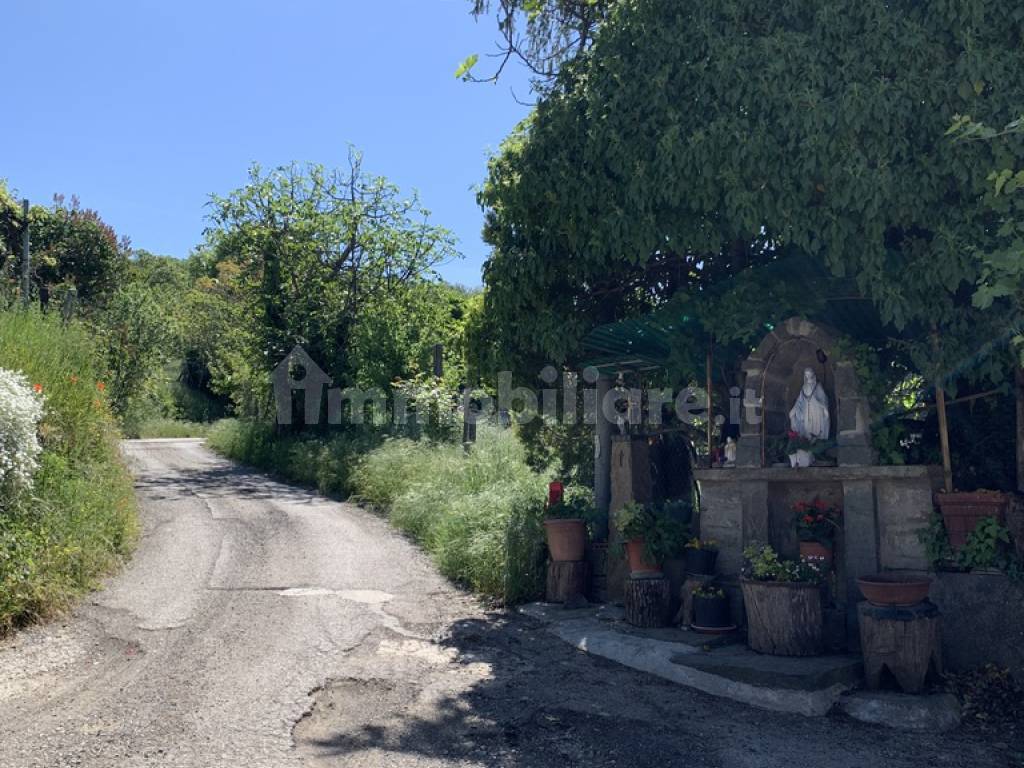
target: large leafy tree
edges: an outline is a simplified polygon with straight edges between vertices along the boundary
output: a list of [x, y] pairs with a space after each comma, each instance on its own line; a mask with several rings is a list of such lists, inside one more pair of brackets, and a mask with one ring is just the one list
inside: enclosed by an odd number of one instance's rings
[[212, 227], [208, 230], [213, 262], [232, 262], [239, 267], [237, 283], [247, 305], [257, 348], [256, 370], [272, 368], [296, 344], [301, 344], [340, 385], [355, 383], [356, 373], [349, 349], [360, 317], [431, 277], [433, 266], [457, 256], [450, 232], [429, 222], [429, 214], [414, 197], [404, 197], [387, 180], [363, 173], [360, 156], [352, 152], [348, 168], [332, 172], [318, 165], [281, 167], [267, 173], [253, 166], [247, 185], [224, 197], [213, 197]]
[[113, 228], [103, 220], [96, 211], [82, 207], [77, 197], [72, 197], [69, 203], [62, 195], [55, 195], [52, 207], [34, 206], [30, 212], [32, 265], [34, 278], [45, 297], [53, 287], [63, 283], [75, 286], [80, 298], [89, 303], [101, 304], [126, 276], [130, 252], [128, 238], [119, 238]]
[[[693, 303], [748, 271], [787, 258], [812, 261], [873, 306], [880, 320], [903, 335], [903, 348], [918, 364], [949, 370], [965, 359], [978, 371], [977, 337], [991, 332], [969, 301], [981, 269], [968, 245], [998, 224], [985, 200], [989, 168], [1020, 164], [995, 162], [996, 147], [979, 142], [956, 147], [943, 136], [954, 114], [969, 113], [998, 126], [1015, 117], [1024, 93], [1024, 59], [1020, 55], [1024, 10], [998, 2], [786, 2], [768, 5], [747, 0], [683, 3], [672, 0], [625, 0], [613, 6], [589, 51], [564, 65], [553, 88], [491, 163], [488, 182], [479, 199], [487, 210], [486, 237], [495, 248], [486, 266], [487, 309], [513, 362], [538, 353], [560, 361], [578, 355], [580, 338], [596, 324], [647, 311], [682, 293]], [[788, 280], [784, 272], [774, 285], [758, 283], [746, 303], [727, 291], [715, 295], [724, 311], [703, 313], [712, 336], [719, 322], [732, 323], [736, 311], [766, 320], [779, 306], [775, 291]], [[998, 151], [1018, 162], [1024, 154], [1024, 142], [1000, 143]], [[741, 338], [743, 328], [728, 328], [730, 336]]]

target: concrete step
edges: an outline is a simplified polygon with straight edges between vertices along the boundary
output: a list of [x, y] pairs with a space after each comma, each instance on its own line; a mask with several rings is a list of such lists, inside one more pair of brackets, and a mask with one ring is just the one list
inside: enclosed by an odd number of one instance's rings
[[706, 635], [676, 628], [641, 630], [624, 623], [621, 610], [611, 606], [597, 606], [567, 610], [556, 605], [537, 603], [519, 608], [522, 614], [544, 624], [548, 631], [581, 650], [704, 692], [761, 708], [810, 716], [823, 716], [831, 710], [843, 693], [857, 686], [862, 678], [862, 669], [859, 657], [844, 655], [801, 658], [778, 657], [759, 654], [738, 643], [738, 635]]

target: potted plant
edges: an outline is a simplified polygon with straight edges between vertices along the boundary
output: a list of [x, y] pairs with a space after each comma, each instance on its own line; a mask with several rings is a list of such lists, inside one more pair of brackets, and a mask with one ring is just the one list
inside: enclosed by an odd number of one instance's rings
[[1009, 500], [1007, 495], [997, 491], [979, 490], [972, 492], [942, 492], [935, 494], [935, 501], [941, 513], [949, 539], [950, 544], [954, 550], [958, 551], [966, 545], [968, 538], [980, 521], [987, 517], [994, 517], [1000, 524], [1004, 523]]
[[798, 500], [792, 508], [794, 514], [799, 542], [799, 551], [802, 558], [820, 558], [827, 569], [831, 569], [834, 557], [834, 540], [840, 525], [840, 512], [838, 508], [829, 504], [820, 498], [816, 498], [812, 501]]
[[623, 539], [623, 543], [631, 573], [660, 572], [664, 561], [678, 553], [685, 539], [687, 528], [667, 512], [663, 507], [630, 502], [626, 504], [615, 513], [615, 524]]
[[748, 629], [748, 644], [751, 649], [763, 653], [786, 656], [809, 656], [821, 653], [823, 644], [823, 610], [821, 588], [823, 577], [821, 565], [811, 560], [782, 560], [770, 545], [753, 544], [744, 550], [744, 564], [741, 575], [741, 587], [744, 599]]
[[724, 590], [719, 587], [708, 584], [696, 588], [693, 593], [694, 622], [692, 626], [696, 631], [712, 631], [733, 628], [730, 621], [728, 598]]
[[549, 502], [546, 506], [544, 525], [549, 552], [553, 562], [576, 562], [584, 560], [587, 535], [587, 520], [592, 516], [593, 506], [584, 496], [563, 497], [560, 493], [553, 503], [549, 497]]
[[684, 551], [684, 565], [687, 572], [693, 574], [713, 574], [718, 554], [718, 546], [716, 540], [702, 540], [698, 538], [692, 538], [686, 543]]

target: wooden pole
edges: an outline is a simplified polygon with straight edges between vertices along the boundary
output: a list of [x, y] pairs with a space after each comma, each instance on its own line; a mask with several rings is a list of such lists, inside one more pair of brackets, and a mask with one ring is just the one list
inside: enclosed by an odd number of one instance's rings
[[941, 380], [936, 379], [936, 394], [939, 432], [943, 466], [944, 484], [946, 492], [952, 492], [953, 488], [951, 463], [945, 395]]
[[[942, 376], [936, 372], [935, 384], [939, 434], [943, 466], [944, 483], [945, 491], [948, 493], [953, 491], [951, 459], [950, 453], [946, 402]], [[941, 358], [940, 354], [941, 345], [938, 327], [932, 326], [932, 342], [935, 364], [940, 365]]]
[[1016, 388], [1016, 414], [1017, 430], [1016, 441], [1017, 487], [1020, 492], [1024, 494], [1024, 367], [1018, 365], [1015, 372]]
[[707, 417], [707, 438], [708, 466], [711, 467], [712, 459], [713, 424], [712, 413], [712, 377], [713, 355], [713, 341], [709, 340], [706, 356], [706, 395]]
[[22, 302], [27, 307], [30, 302], [30, 235], [29, 216], [30, 206], [28, 198], [22, 200], [23, 218], [22, 249], [21, 280]]

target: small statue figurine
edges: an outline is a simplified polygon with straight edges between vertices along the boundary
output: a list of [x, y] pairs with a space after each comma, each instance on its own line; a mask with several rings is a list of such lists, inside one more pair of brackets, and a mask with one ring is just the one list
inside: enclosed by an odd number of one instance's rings
[[725, 446], [724, 447], [725, 467], [735, 467], [737, 449], [737, 445], [733, 437], [727, 437]]

